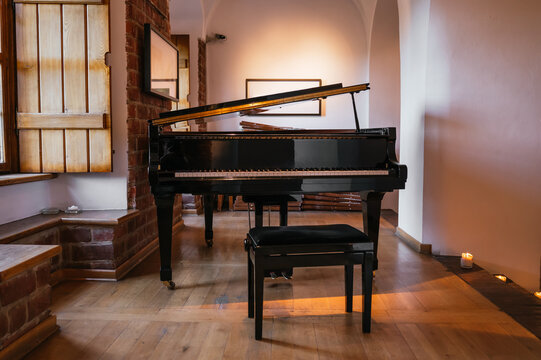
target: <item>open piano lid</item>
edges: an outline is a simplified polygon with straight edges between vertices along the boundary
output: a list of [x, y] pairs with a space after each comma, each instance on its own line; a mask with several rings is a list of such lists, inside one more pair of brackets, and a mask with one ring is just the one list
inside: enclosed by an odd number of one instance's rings
[[243, 111], [258, 109], [283, 104], [316, 99], [347, 93], [355, 93], [369, 89], [369, 84], [367, 83], [345, 87], [340, 83], [330, 85], [268, 95], [227, 102], [161, 113], [158, 119], [148, 120], [153, 125], [167, 125], [177, 122]]

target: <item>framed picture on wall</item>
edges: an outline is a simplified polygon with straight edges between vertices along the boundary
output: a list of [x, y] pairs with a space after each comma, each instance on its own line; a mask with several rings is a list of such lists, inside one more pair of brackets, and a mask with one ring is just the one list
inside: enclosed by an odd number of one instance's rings
[[144, 25], [144, 90], [149, 93], [177, 102], [179, 99], [178, 89], [179, 85], [179, 59], [177, 47], [170, 41], [158, 32], [155, 28], [148, 23]]
[[[246, 98], [262, 96], [284, 92], [299, 90], [317, 87], [321, 87], [322, 82], [321, 79], [246, 79]], [[321, 116], [321, 100], [306, 101], [291, 103], [267, 108], [265, 111], [251, 114], [253, 116]]]

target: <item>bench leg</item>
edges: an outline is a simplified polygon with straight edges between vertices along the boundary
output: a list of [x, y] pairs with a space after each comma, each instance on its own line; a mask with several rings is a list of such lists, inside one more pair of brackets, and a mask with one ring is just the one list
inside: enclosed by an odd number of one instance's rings
[[254, 315], [254, 276], [253, 265], [250, 258], [250, 250], [248, 250], [247, 252], [247, 256], [248, 278], [248, 317], [253, 319]]
[[352, 312], [353, 292], [353, 269], [354, 271], [353, 265], [346, 265], [344, 266], [345, 272], [345, 284], [346, 308], [346, 312]]
[[261, 266], [257, 266], [257, 259], [254, 267], [255, 277], [255, 284], [254, 282], [255, 290], [255, 339], [260, 341], [263, 334], [263, 283], [265, 279], [265, 272]]
[[374, 254], [373, 252], [366, 252], [364, 260], [362, 267], [362, 282], [363, 304], [362, 325], [363, 333], [370, 333], [371, 327], [371, 311], [372, 289], [372, 285]]
[[257, 258], [254, 266], [255, 278], [255, 284], [254, 282], [255, 290], [255, 339], [259, 341], [262, 337], [262, 331], [263, 309], [263, 300], [264, 278], [264, 269], [260, 266], [257, 265]]

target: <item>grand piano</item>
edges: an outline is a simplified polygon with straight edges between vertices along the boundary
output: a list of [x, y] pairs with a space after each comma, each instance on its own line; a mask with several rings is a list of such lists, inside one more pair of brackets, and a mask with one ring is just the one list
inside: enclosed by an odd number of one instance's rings
[[[212, 207], [209, 200], [215, 194], [240, 195], [282, 195], [327, 192], [361, 192], [364, 231], [375, 244], [375, 268], [377, 269], [377, 251], [381, 202], [385, 193], [404, 188], [407, 176], [407, 167], [397, 162], [395, 152], [396, 128], [380, 128], [360, 129], [356, 111], [354, 94], [370, 89], [368, 83], [344, 87], [340, 83], [326, 86], [257, 97], [162, 113], [158, 119], [149, 120], [149, 180], [156, 203], [161, 267], [160, 279], [168, 288], [173, 289], [171, 262], [173, 207], [175, 194], [182, 193], [201, 194], [205, 200], [205, 236], [208, 246], [212, 245]], [[346, 130], [306, 130], [219, 132], [173, 132], [168, 125], [177, 122], [237, 112], [249, 112], [268, 107], [301, 101], [320, 99], [343, 94], [350, 94], [352, 99], [355, 128]]]

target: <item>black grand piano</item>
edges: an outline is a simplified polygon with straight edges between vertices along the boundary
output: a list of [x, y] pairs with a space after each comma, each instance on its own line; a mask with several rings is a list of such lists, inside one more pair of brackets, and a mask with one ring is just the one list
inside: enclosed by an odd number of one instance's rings
[[[324, 86], [162, 113], [158, 119], [149, 120], [149, 178], [157, 209], [161, 269], [159, 278], [170, 290], [176, 285], [172, 282], [171, 253], [173, 209], [175, 193], [204, 194], [205, 204], [205, 237], [208, 245], [212, 245], [212, 208], [209, 203], [210, 196], [217, 194], [240, 195], [282, 195], [327, 192], [361, 192], [364, 231], [375, 244], [375, 268], [377, 268], [377, 250], [381, 201], [385, 193], [404, 188], [407, 176], [407, 167], [397, 162], [395, 152], [396, 128], [380, 128], [360, 129], [356, 113], [354, 94], [369, 89], [368, 83], [346, 87], [339, 84]], [[236, 112], [244, 112], [294, 102], [317, 99], [351, 93], [355, 123], [355, 130], [310, 130], [215, 132], [171, 132], [169, 125], [176, 122]]]

